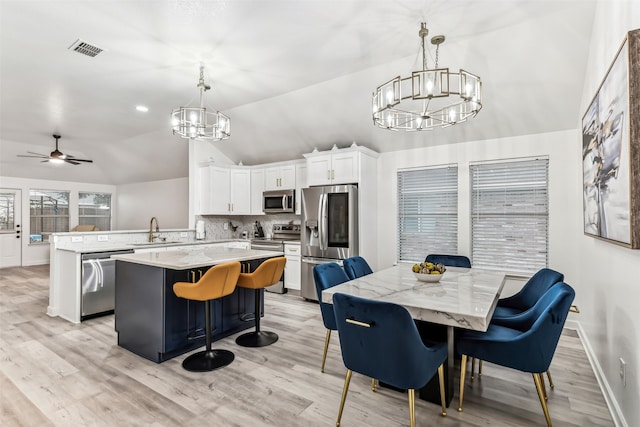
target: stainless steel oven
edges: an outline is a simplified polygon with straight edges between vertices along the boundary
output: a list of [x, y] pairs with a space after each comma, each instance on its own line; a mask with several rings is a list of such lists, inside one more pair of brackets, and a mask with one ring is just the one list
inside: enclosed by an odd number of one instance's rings
[[289, 189], [290, 190], [285, 190], [263, 191], [263, 212], [267, 214], [280, 213], [295, 213], [295, 190]]
[[[284, 252], [284, 243], [287, 241], [299, 241], [301, 228], [299, 224], [273, 224], [273, 238], [259, 238], [251, 240], [251, 249], [256, 250], [268, 250]], [[277, 293], [286, 293], [286, 288], [282, 277], [279, 282], [264, 289], [267, 291]]]

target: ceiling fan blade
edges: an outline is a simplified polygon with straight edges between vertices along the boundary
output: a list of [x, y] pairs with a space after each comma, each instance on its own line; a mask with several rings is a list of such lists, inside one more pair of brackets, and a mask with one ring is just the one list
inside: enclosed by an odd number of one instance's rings
[[64, 159], [65, 162], [75, 165], [79, 165], [80, 163], [74, 160], [66, 158], [67, 159]]
[[48, 157], [49, 156], [44, 154], [28, 151], [27, 152], [28, 154], [37, 155], [44, 157]]
[[69, 158], [67, 155], [67, 159], [70, 160], [77, 162], [80, 162], [93, 163], [93, 160], [85, 159]]
[[18, 157], [36, 158], [39, 158], [48, 159], [48, 156], [40, 155], [15, 155]]

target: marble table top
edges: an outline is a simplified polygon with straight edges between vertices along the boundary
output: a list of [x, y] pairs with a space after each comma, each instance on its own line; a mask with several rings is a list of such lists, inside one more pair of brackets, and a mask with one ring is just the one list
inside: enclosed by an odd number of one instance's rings
[[401, 264], [333, 287], [322, 292], [322, 302], [332, 303], [333, 293], [345, 293], [365, 298], [394, 303], [404, 306], [415, 319], [461, 328], [486, 331], [504, 284], [506, 276], [504, 272], [490, 270], [449, 267], [439, 282], [433, 283], [418, 281], [411, 270], [411, 264]]
[[221, 247], [212, 247], [214, 248], [187, 250], [172, 250], [164, 252], [153, 252], [113, 255], [112, 258], [116, 260], [159, 267], [176, 270], [183, 270], [193, 268], [210, 266], [233, 261], [246, 261], [255, 259], [270, 258], [284, 255], [283, 251], [272, 251], [244, 249]]

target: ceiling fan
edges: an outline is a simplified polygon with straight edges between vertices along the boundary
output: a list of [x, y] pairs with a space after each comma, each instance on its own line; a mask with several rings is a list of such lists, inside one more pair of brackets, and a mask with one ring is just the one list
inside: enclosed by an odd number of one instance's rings
[[55, 145], [55, 150], [51, 152], [48, 156], [42, 154], [26, 151], [31, 155], [17, 155], [17, 157], [42, 158], [42, 162], [47, 162], [56, 163], [60, 164], [66, 162], [74, 165], [78, 165], [82, 162], [87, 163], [92, 163], [92, 160], [84, 159], [80, 159], [68, 154], [63, 154], [58, 148], [58, 141], [62, 136], [54, 134], [53, 136], [56, 140]]

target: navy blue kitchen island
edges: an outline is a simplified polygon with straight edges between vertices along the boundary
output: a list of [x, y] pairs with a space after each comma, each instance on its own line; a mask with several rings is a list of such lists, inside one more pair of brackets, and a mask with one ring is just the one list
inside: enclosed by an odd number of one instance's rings
[[[116, 255], [115, 328], [118, 338], [118, 345], [146, 359], [159, 363], [204, 345], [205, 303], [178, 298], [173, 291], [173, 283], [178, 282], [196, 282], [210, 266], [232, 261], [239, 261], [242, 265], [242, 272], [251, 272], [265, 260], [274, 257], [283, 256], [282, 252], [215, 247], [207, 249], [167, 251]], [[212, 302], [212, 337], [214, 341], [223, 338], [254, 326], [255, 292], [251, 289], [237, 288], [232, 294]]]

